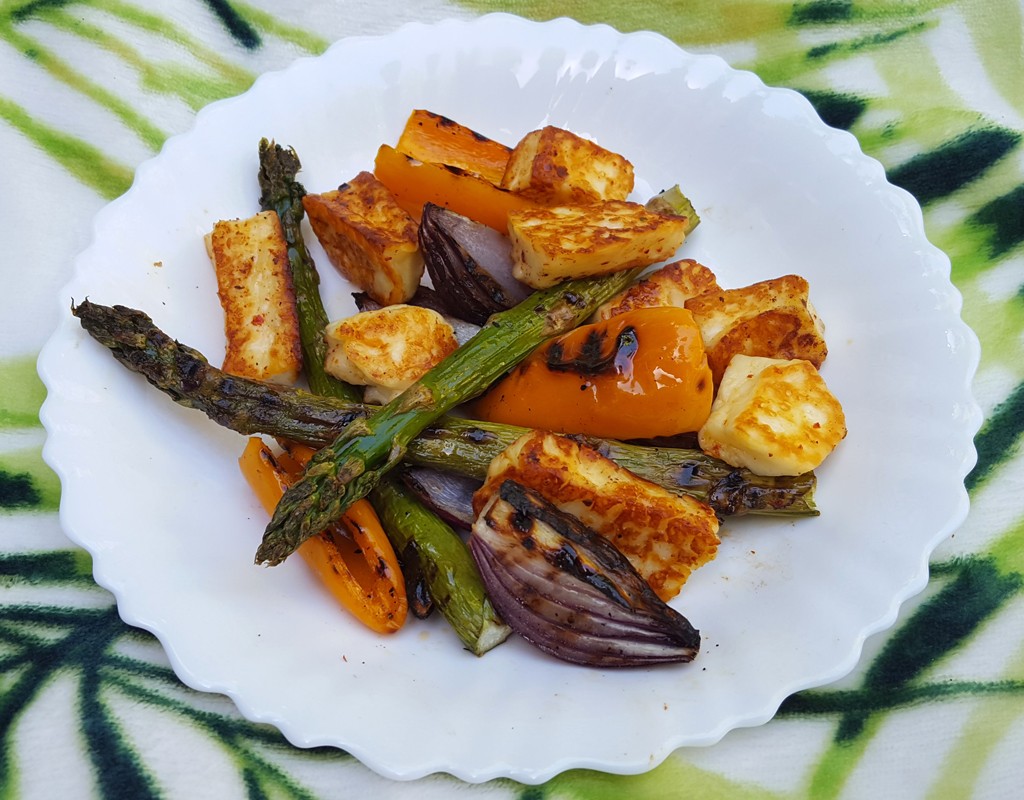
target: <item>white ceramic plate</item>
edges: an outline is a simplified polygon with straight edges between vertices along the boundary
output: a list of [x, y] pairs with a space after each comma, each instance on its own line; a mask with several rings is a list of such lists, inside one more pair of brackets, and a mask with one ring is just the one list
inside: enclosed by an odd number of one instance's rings
[[[63, 480], [61, 519], [69, 535], [93, 555], [96, 580], [115, 594], [122, 618], [159, 636], [181, 680], [198, 689], [229, 694], [248, 718], [274, 724], [297, 746], [338, 745], [384, 775], [407, 779], [442, 770], [473, 782], [504, 776], [535, 783], [573, 766], [627, 773], [649, 770], [678, 746], [712, 744], [731, 729], [765, 722], [789, 693], [838, 679], [854, 666], [866, 636], [893, 623], [901, 602], [926, 585], [928, 554], [967, 514], [963, 477], [975, 461], [972, 439], [981, 418], [968, 388], [979, 356], [976, 339], [959, 318], [960, 297], [950, 283], [948, 259], [925, 240], [920, 210], [910, 196], [886, 183], [882, 167], [862, 154], [852, 136], [826, 127], [803, 98], [732, 69], [717, 57], [688, 55], [657, 34], [623, 34], [562, 19], [540, 25], [502, 14], [470, 21], [408, 26], [386, 37], [345, 39], [322, 56], [261, 77], [247, 94], [203, 109], [193, 130], [169, 141], [160, 155], [139, 168], [133, 189], [97, 216], [94, 239], [59, 298], [65, 317], [38, 362], [49, 393], [42, 415], [49, 434], [44, 456]], [[242, 438], [172, 404], [85, 336], [66, 310], [71, 298], [141, 307], [167, 332], [218, 360], [223, 351], [222, 319], [202, 238], [216, 219], [247, 216], [257, 211], [256, 144], [263, 135], [294, 146], [303, 160], [306, 189], [322, 192], [368, 167], [380, 142], [393, 143], [411, 108], [434, 109], [508, 144], [543, 124], [563, 125], [629, 157], [636, 166], [638, 198], [678, 182], [693, 199], [704, 221], [682, 252], [711, 266], [727, 287], [794, 272], [809, 278], [813, 301], [827, 325], [830, 354], [823, 373], [848, 413], [849, 436], [819, 473], [819, 519], [728, 522], [717, 560], [697, 573], [674, 603], [704, 633], [703, 649], [693, 665], [601, 672], [558, 663], [514, 639], [479, 660], [465, 652], [441, 621], [413, 623], [389, 639], [373, 635], [345, 617], [295, 559], [271, 570], [251, 562], [266, 520], [237, 471]], [[351, 309], [348, 291], [315, 245], [328, 304], [336, 314]]]

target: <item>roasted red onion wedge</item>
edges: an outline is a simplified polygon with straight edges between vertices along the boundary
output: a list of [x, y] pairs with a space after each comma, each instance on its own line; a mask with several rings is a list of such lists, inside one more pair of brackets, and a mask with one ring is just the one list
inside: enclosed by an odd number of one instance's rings
[[433, 285], [451, 311], [467, 321], [481, 325], [492, 315], [512, 307], [529, 295], [532, 290], [512, 276], [511, 244], [508, 238], [488, 227], [443, 207], [428, 203], [424, 207], [419, 229], [419, 241], [425, 264]]
[[451, 524], [464, 530], [469, 530], [474, 520], [472, 498], [474, 493], [483, 483], [478, 479], [424, 467], [409, 467], [401, 472], [403, 482], [418, 498], [422, 503], [430, 508], [443, 519]]
[[506, 481], [478, 516], [468, 543], [494, 606], [512, 630], [545, 652], [564, 660], [593, 667], [645, 666], [669, 662], [689, 662], [697, 655], [701, 635], [683, 616], [660, 600], [630, 564], [608, 541], [547, 502], [538, 494], [513, 481]]

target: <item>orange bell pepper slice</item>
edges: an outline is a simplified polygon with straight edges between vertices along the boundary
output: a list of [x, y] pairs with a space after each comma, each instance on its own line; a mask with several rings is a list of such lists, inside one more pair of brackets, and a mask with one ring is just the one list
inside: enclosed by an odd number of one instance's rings
[[480, 419], [565, 433], [576, 433], [616, 439], [652, 438], [697, 431], [708, 418], [715, 390], [701, 334], [690, 311], [676, 306], [636, 309], [574, 330], [540, 346], [472, 406], [472, 415]]
[[382, 145], [379, 149], [375, 161], [374, 175], [392, 192], [400, 206], [416, 220], [420, 219], [423, 207], [428, 201], [444, 207], [489, 226], [507, 236], [509, 212], [537, 207], [536, 203], [512, 192], [500, 188], [480, 177], [457, 167], [417, 160], [387, 145]]
[[411, 113], [396, 146], [397, 150], [419, 161], [453, 166], [474, 174], [499, 187], [512, 151], [508, 146], [486, 137], [455, 121], [441, 115], [425, 110], [417, 109]]
[[[394, 551], [371, 504], [363, 499], [351, 505], [336, 525], [307, 540], [298, 551], [330, 593], [362, 623], [376, 632], [391, 633], [401, 628], [407, 616], [408, 604], [403, 576]], [[241, 471], [268, 513], [272, 513], [286, 488], [300, 476], [305, 465], [314, 450], [295, 445], [277, 458], [261, 439], [254, 437], [249, 440], [239, 460]]]

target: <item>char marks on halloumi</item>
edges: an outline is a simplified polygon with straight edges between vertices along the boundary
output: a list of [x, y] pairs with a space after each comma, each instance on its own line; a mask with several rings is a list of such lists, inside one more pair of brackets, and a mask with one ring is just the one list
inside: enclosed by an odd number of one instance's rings
[[709, 268], [691, 259], [686, 259], [669, 263], [646, 275], [640, 280], [598, 308], [594, 315], [597, 320], [604, 320], [616, 315], [641, 308], [668, 306], [684, 307], [687, 300], [709, 291], [720, 291], [715, 275]]
[[452, 327], [441, 315], [428, 308], [399, 304], [362, 312], [331, 323], [324, 332], [328, 349], [324, 368], [340, 381], [385, 390], [371, 393], [371, 399], [386, 400], [405, 389], [458, 347]]
[[505, 188], [548, 204], [576, 204], [607, 200], [625, 200], [633, 189], [634, 179], [633, 167], [625, 158], [569, 131], [552, 126], [529, 132], [514, 148], [509, 158], [501, 184]]
[[424, 264], [418, 243], [416, 222], [400, 207], [391, 192], [371, 173], [364, 171], [335, 190], [320, 194], [307, 194], [303, 199], [303, 205], [313, 230], [332, 263], [343, 276], [383, 305], [407, 302], [413, 295], [423, 275]]
[[685, 307], [691, 311], [701, 330], [715, 382], [719, 383], [732, 357], [736, 354], [782, 359], [805, 359], [819, 368], [827, 355], [823, 324], [809, 301], [809, 288], [806, 279], [796, 275], [786, 275], [781, 277], [763, 281], [742, 288], [707, 292], [686, 301]]
[[708, 420], [698, 434], [699, 444], [704, 451], [734, 466], [747, 468], [760, 475], [799, 475], [817, 468], [845, 436], [847, 431], [843, 409], [814, 366], [806, 360], [780, 360], [739, 354], [734, 356], [723, 377]]
[[512, 480], [535, 491], [561, 510], [572, 515], [608, 540], [626, 557], [662, 600], [674, 597], [693, 570], [713, 559], [717, 551], [719, 523], [713, 510], [691, 497], [674, 494], [627, 471], [591, 448], [581, 445], [571, 438], [533, 430], [521, 437], [492, 461], [484, 484], [474, 497], [474, 509], [478, 514], [505, 480]]
[[650, 212], [638, 204], [620, 201], [607, 201], [590, 205], [528, 209], [509, 213], [509, 233], [512, 243], [513, 274], [519, 280], [534, 288], [547, 288], [565, 280], [603, 275], [635, 267], [651, 265], [672, 256], [685, 239], [687, 224], [685, 218], [667, 216]]

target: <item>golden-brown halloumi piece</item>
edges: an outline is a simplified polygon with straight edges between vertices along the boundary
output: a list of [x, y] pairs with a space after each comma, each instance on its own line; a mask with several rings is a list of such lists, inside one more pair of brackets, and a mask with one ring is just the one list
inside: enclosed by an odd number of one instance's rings
[[757, 474], [769, 476], [802, 474], [817, 468], [845, 436], [847, 431], [843, 409], [815, 367], [805, 359], [781, 360], [739, 354], [734, 356], [723, 377], [708, 420], [698, 433], [698, 441], [704, 451], [736, 467], [745, 467]]
[[474, 496], [474, 511], [479, 514], [504, 480], [512, 480], [535, 491], [561, 510], [574, 516], [610, 541], [628, 559], [661, 599], [667, 600], [676, 595], [693, 570], [713, 559], [717, 551], [719, 522], [713, 510], [691, 497], [676, 495], [627, 471], [591, 448], [579, 444], [571, 438], [533, 430], [521, 437], [492, 461], [484, 484]]
[[226, 350], [223, 368], [228, 373], [254, 379], [289, 384], [296, 382], [302, 367], [302, 353], [294, 291], [285, 238], [277, 214], [272, 211], [264, 211], [248, 219], [218, 221], [205, 239], [207, 250], [216, 274], [219, 296], [225, 319]]
[[328, 325], [324, 334], [328, 349], [324, 368], [340, 381], [387, 390], [371, 395], [377, 401], [389, 399], [411, 385], [425, 373], [458, 347], [452, 327], [442, 316], [433, 310], [411, 305], [398, 304], [359, 313]]
[[673, 255], [685, 239], [687, 226], [685, 218], [668, 216], [650, 212], [638, 204], [620, 201], [607, 201], [590, 205], [526, 209], [509, 213], [508, 229], [512, 244], [513, 275], [519, 280], [534, 288], [546, 288], [568, 279], [597, 276], [635, 267], [652, 265]]
[[604, 200], [625, 200], [633, 189], [634, 173], [631, 163], [623, 157], [569, 131], [551, 125], [529, 133], [516, 145], [509, 158], [501, 184], [505, 188], [549, 204], [576, 204]]
[[732, 358], [736, 353], [782, 359], [806, 359], [819, 368], [827, 355], [823, 324], [810, 302], [808, 282], [798, 275], [786, 275], [759, 282], [743, 288], [707, 292], [686, 301], [685, 307], [691, 311], [701, 330], [716, 386]]
[[720, 290], [715, 274], [707, 267], [691, 259], [686, 259], [667, 264], [652, 272], [598, 308], [594, 315], [596, 320], [606, 320], [616, 315], [641, 308], [668, 306], [684, 307], [687, 300], [703, 293]]
[[332, 263], [343, 276], [383, 305], [407, 302], [416, 291], [424, 271], [424, 263], [418, 244], [416, 222], [398, 204], [391, 192], [371, 173], [364, 171], [334, 191], [305, 195], [303, 204], [312, 228]]

